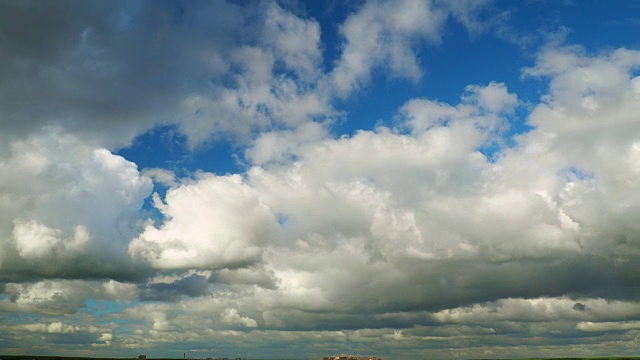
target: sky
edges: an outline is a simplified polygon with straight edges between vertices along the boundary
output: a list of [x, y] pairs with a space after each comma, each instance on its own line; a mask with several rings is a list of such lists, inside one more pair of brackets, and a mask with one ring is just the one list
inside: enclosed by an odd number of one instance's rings
[[640, 351], [640, 42], [640, 1], [455, 0], [323, 1], [9, 1], [0, 1], [0, 354], [118, 357], [225, 357], [311, 359], [343, 353], [375, 355], [387, 359], [423, 359], [639, 355]]

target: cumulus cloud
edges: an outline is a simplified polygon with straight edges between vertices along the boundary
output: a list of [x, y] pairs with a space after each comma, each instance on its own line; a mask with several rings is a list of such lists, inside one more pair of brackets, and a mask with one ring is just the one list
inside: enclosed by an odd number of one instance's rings
[[587, 332], [604, 331], [617, 331], [635, 329], [640, 329], [640, 321], [625, 321], [621, 322], [602, 322], [598, 323], [590, 322], [581, 322], [576, 325], [576, 328], [581, 331]]
[[468, 134], [471, 141], [467, 145], [471, 149], [484, 145], [491, 135], [499, 135], [501, 131], [505, 130], [508, 122], [505, 116], [513, 112], [519, 103], [516, 95], [508, 92], [506, 84], [492, 82], [485, 86], [477, 85], [468, 85], [461, 97], [461, 102], [454, 106], [449, 104], [426, 99], [413, 99], [404, 104], [400, 109], [398, 119], [403, 127], [407, 127], [415, 134], [422, 133], [433, 128], [450, 128], [462, 126], [472, 126], [479, 131], [474, 139], [472, 133]]
[[166, 218], [165, 222], [157, 227], [153, 224], [147, 225], [142, 233], [129, 244], [129, 253], [135, 258], [147, 262], [152, 266], [159, 269], [215, 269], [244, 267], [261, 261], [262, 246], [271, 234], [278, 226], [275, 218], [253, 188], [244, 183], [243, 179], [237, 175], [222, 176], [204, 175], [194, 183], [168, 190], [165, 203], [155, 204]]
[[433, 5], [431, 1], [396, 1], [388, 2], [368, 1], [354, 14], [349, 17], [341, 27], [340, 30], [345, 39], [341, 56], [331, 74], [331, 83], [335, 88], [339, 96], [345, 97], [349, 95], [355, 90], [360, 89], [370, 81], [372, 71], [376, 68], [389, 69], [392, 76], [405, 78], [417, 81], [422, 75], [422, 71], [415, 53], [413, 47], [416, 42], [423, 41], [438, 43], [441, 38], [441, 27], [446, 19], [447, 13], [443, 10]]
[[75, 313], [84, 306], [87, 299], [104, 300], [117, 300], [130, 301], [138, 297], [135, 285], [113, 281], [57, 280], [44, 280], [32, 283], [6, 283], [5, 298], [0, 301], [0, 311], [26, 313], [35, 313], [51, 315], [70, 314]]
[[134, 267], [128, 258], [126, 251], [127, 242], [138, 230], [138, 221], [143, 221], [140, 212], [144, 199], [152, 192], [152, 181], [138, 172], [136, 165], [105, 149], [85, 144], [74, 136], [65, 134], [54, 128], [47, 134], [40, 134], [12, 142], [10, 150], [0, 156], [0, 183], [7, 193], [0, 201], [0, 241], [2, 245], [0, 276], [7, 279], [22, 273], [26, 276], [67, 277], [103, 276], [117, 278], [136, 276], [130, 272]]
[[[437, 355], [453, 355], [527, 353], [562, 336], [576, 343], [596, 343], [604, 351], [616, 341], [632, 342], [639, 334], [638, 237], [640, 150], [638, 51], [621, 48], [594, 55], [579, 47], [552, 45], [543, 48], [522, 77], [549, 82], [543, 96], [530, 106], [526, 130], [504, 141], [521, 101], [508, 83], [490, 81], [461, 87], [458, 102], [420, 97], [406, 100], [388, 123], [337, 137], [332, 132], [332, 119], [349, 116], [334, 109], [335, 104], [367, 86], [376, 72], [417, 82], [423, 74], [418, 46], [441, 44], [447, 17], [454, 17], [474, 34], [485, 30], [477, 18], [486, 3], [411, 1], [367, 1], [336, 28], [344, 43], [326, 72], [320, 23], [278, 3], [99, 4], [60, 3], [59, 18], [47, 16], [47, 7], [28, 2], [0, 4], [0, 29], [4, 35], [0, 65], [10, 75], [0, 88], [5, 107], [0, 146], [0, 302], [1, 312], [46, 315], [48, 321], [15, 320], [1, 329], [16, 334], [30, 333], [49, 343], [91, 344], [95, 347], [143, 348], [184, 341], [205, 352], [213, 341], [230, 348], [246, 343], [315, 343], [321, 351], [336, 351], [400, 349], [414, 355], [427, 342]], [[144, 168], [113, 152], [161, 122], [174, 124], [192, 150], [220, 137], [237, 140], [246, 171], [222, 175], [197, 170], [180, 180], [179, 169]], [[98, 317], [105, 322], [126, 317], [135, 329], [116, 331], [120, 325], [88, 326]], [[91, 317], [96, 302], [110, 310]], [[39, 24], [19, 34], [22, 22]], [[167, 191], [153, 193], [153, 182]], [[0, 348], [17, 338], [0, 339]], [[72, 313], [80, 323], [66, 321]]]
[[244, 327], [257, 327], [257, 322], [251, 318], [245, 317], [240, 316], [240, 315], [236, 309], [231, 308], [227, 309], [220, 315], [221, 321], [229, 325], [240, 325]]
[[74, 255], [79, 252], [83, 251], [85, 246], [89, 240], [89, 235], [85, 226], [79, 225], [74, 228], [74, 233], [72, 238], [62, 239], [60, 237], [61, 230], [51, 228], [32, 220], [26, 221], [18, 218], [14, 220], [14, 226], [13, 235], [18, 253], [23, 259], [30, 260], [36, 260], [49, 257]]
[[228, 134], [243, 142], [248, 142], [260, 132], [275, 129], [294, 129], [309, 122], [330, 120], [334, 115], [329, 94], [318, 90], [318, 84], [322, 74], [318, 68], [321, 61], [320, 29], [318, 23], [311, 19], [302, 19], [274, 3], [261, 3], [253, 9], [244, 9], [244, 17], [254, 16], [250, 22], [245, 18], [238, 19], [246, 24], [254, 24], [243, 28], [243, 33], [255, 35], [249, 39], [241, 39], [240, 44], [230, 47], [220, 54], [220, 59], [228, 68], [222, 73], [211, 76], [208, 90], [189, 94], [181, 100], [180, 110], [183, 115], [178, 123], [181, 131], [187, 136], [189, 145], [194, 147], [213, 137]]
[[157, 184], [161, 184], [168, 187], [174, 187], [178, 185], [175, 173], [170, 170], [159, 168], [145, 168], [142, 172], [142, 174], [150, 178]]
[[[568, 320], [579, 321], [618, 321], [634, 317], [639, 309], [639, 304], [633, 301], [612, 301], [594, 298], [581, 300], [580, 304], [567, 297], [539, 297], [530, 299], [518, 298], [507, 298], [492, 302], [482, 303], [471, 306], [443, 310], [430, 315], [434, 320], [444, 323], [477, 324], [495, 324], [502, 321], [524, 321], [543, 322]], [[575, 308], [578, 304], [583, 305]]]
[[[638, 200], [635, 189], [637, 185], [636, 153], [638, 124], [633, 115], [638, 111], [638, 101], [640, 94], [637, 90], [638, 77], [632, 74], [640, 65], [640, 57], [637, 51], [621, 49], [596, 57], [587, 55], [579, 48], [562, 48], [541, 53], [537, 65], [525, 72], [538, 76], [551, 76], [550, 92], [530, 115], [529, 122], [537, 128], [523, 143], [523, 149], [544, 146], [541, 150], [555, 157], [554, 164], [558, 172], [565, 170], [566, 182], [559, 197], [565, 205], [564, 212], [586, 231], [580, 239], [583, 245], [595, 250], [595, 248], [626, 252], [622, 247], [636, 237], [637, 227], [628, 221], [628, 216], [636, 211]], [[549, 139], [546, 143], [538, 140], [542, 135]], [[622, 241], [613, 239], [627, 239]]]
[[[244, 178], [208, 175], [170, 191], [160, 207], [169, 221], [158, 227], [150, 227], [130, 245], [131, 253], [161, 269], [207, 268], [245, 266], [262, 262], [277, 280], [277, 284], [249, 294], [257, 308], [271, 308], [260, 317], [270, 326], [294, 327], [319, 320], [314, 312], [333, 313], [333, 322], [320, 325], [335, 330], [355, 320], [337, 314], [433, 312], [435, 317], [408, 316], [402, 324], [426, 324], [450, 313], [446, 309], [512, 298], [540, 302], [535, 312], [519, 305], [512, 312], [518, 316], [525, 314], [550, 320], [561, 315], [571, 321], [593, 317], [597, 306], [582, 299], [588, 311], [574, 311], [575, 301], [566, 299], [558, 311], [544, 299], [568, 296], [628, 300], [638, 289], [624, 279], [637, 262], [629, 248], [634, 226], [627, 216], [614, 210], [604, 216], [621, 224], [617, 229], [601, 228], [601, 220], [579, 211], [589, 211], [584, 202], [625, 194], [627, 210], [635, 207], [632, 176], [623, 187], [594, 187], [613, 173], [597, 166], [618, 166], [618, 177], [629, 171], [626, 162], [597, 161], [597, 154], [586, 146], [593, 140], [629, 155], [634, 140], [620, 149], [608, 132], [594, 132], [584, 139], [582, 156], [566, 148], [563, 139], [574, 134], [556, 131], [556, 123], [538, 123], [540, 111], [568, 111], [555, 101], [554, 76], [549, 93], [528, 120], [535, 129], [516, 138], [516, 144], [488, 157], [479, 151], [503, 131], [518, 102], [517, 96], [509, 92], [504, 84], [468, 85], [457, 105], [425, 99], [410, 100], [398, 111], [398, 128], [381, 128], [335, 139], [322, 139], [297, 149], [289, 160], [252, 167]], [[232, 235], [258, 250], [247, 263], [232, 252], [206, 250], [224, 244]], [[183, 240], [204, 213], [226, 222]], [[616, 121], [619, 108], [632, 112], [637, 102], [631, 89], [626, 101], [618, 104], [606, 121]], [[240, 194], [232, 204], [215, 195], [222, 188], [225, 194]], [[253, 222], [237, 221], [236, 216], [254, 211]], [[609, 236], [597, 235], [602, 230], [627, 240], [612, 243]], [[617, 57], [606, 55], [593, 62], [607, 61], [618, 67]], [[358, 325], [376, 327], [383, 323], [371, 320]], [[635, 77], [628, 75], [626, 87], [633, 89]], [[633, 67], [626, 63], [619, 65], [629, 75]], [[184, 195], [187, 200], [184, 207], [177, 200]], [[598, 92], [584, 94], [597, 100]], [[200, 198], [186, 195], [197, 190]], [[180, 220], [181, 212], [192, 214]], [[219, 255], [231, 253], [227, 261]], [[628, 117], [619, 115], [623, 125]]]
[[97, 342], [92, 344], [92, 347], [106, 347], [111, 345], [111, 341], [113, 340], [113, 334], [111, 333], [102, 333], [95, 341]]
[[[28, 333], [38, 341], [58, 343], [59, 344], [91, 344], [92, 347], [99, 347], [110, 346], [113, 339], [113, 330], [107, 327], [87, 326], [80, 326], [59, 322], [52, 322], [50, 323], [30, 323], [6, 327], [2, 330], [8, 330], [14, 332], [24, 332]], [[96, 334], [99, 334], [96, 339]]]
[[30, 324], [26, 324], [19, 327], [20, 328], [30, 332], [53, 333], [74, 333], [80, 329], [76, 326], [68, 325], [60, 322], [53, 323], [47, 324], [42, 323]]

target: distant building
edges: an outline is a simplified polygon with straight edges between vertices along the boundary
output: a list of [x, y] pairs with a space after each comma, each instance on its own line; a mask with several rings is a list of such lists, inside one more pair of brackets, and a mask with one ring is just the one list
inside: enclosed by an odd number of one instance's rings
[[322, 360], [382, 360], [382, 359], [375, 356], [368, 356], [352, 355], [348, 355], [343, 354], [336, 356], [322, 357]]

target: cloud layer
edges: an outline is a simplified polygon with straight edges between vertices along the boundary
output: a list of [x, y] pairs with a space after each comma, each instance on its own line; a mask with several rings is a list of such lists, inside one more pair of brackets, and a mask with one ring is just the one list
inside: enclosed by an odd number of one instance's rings
[[[445, 46], [449, 27], [462, 26], [474, 37], [498, 25], [486, 16], [506, 14], [485, 3], [451, 5], [435, 1], [366, 2], [354, 9], [333, 30], [339, 43], [324, 43], [331, 33], [301, 7], [275, 3], [81, 3], [72, 1], [46, 5], [38, 2], [2, 3], [0, 14], [0, 66], [8, 76], [0, 87], [2, 110], [0, 156], [0, 310], [5, 316], [0, 347], [12, 353], [35, 352], [83, 355], [93, 352], [122, 356], [135, 352], [176, 356], [184, 350], [233, 356], [243, 348], [253, 357], [321, 356], [336, 353], [374, 353], [392, 358], [625, 355], [634, 352], [640, 329], [639, 241], [640, 188], [640, 51], [622, 48], [593, 53], [580, 46], [553, 42], [538, 48], [517, 80], [539, 83], [543, 92], [534, 98], [517, 93], [518, 84], [492, 78], [460, 88], [454, 101], [412, 94], [388, 118], [347, 134], [335, 134], [335, 125], [351, 119], [341, 108], [381, 80], [417, 86], [425, 79], [424, 51]], [[148, 166], [117, 154], [152, 129], [168, 129], [190, 155], [222, 140], [233, 142], [239, 166], [233, 173]], [[336, 59], [328, 59], [328, 46], [335, 46]]]

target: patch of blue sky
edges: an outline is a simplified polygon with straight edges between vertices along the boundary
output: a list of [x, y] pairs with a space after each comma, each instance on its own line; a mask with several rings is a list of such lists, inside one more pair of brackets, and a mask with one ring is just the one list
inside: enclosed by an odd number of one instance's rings
[[[189, 149], [186, 142], [186, 138], [179, 132], [175, 125], [163, 125], [155, 128], [137, 137], [131, 146], [121, 149], [116, 153], [137, 164], [141, 172], [146, 168], [160, 168], [173, 171], [178, 179], [185, 178], [192, 178], [196, 171], [203, 172], [210, 172], [218, 174], [238, 173], [244, 171], [246, 167], [239, 157], [240, 151], [231, 141], [223, 141], [209, 142], [201, 145], [195, 149]], [[153, 205], [153, 197], [147, 197], [144, 202], [143, 209], [147, 215], [158, 223], [162, 223], [163, 215]], [[161, 198], [165, 197], [168, 187], [160, 182], [154, 182], [153, 192], [157, 192]]]
[[548, 10], [558, 12], [558, 16], [568, 29], [567, 40], [571, 43], [581, 44], [588, 52], [596, 52], [621, 47], [640, 49], [640, 39], [637, 35], [640, 30], [640, 2], [634, 1], [596, 1], [591, 0], [578, 2], [566, 6], [562, 9]]
[[559, 175], [566, 177], [570, 181], [576, 181], [574, 180], [583, 181], [591, 181], [595, 179], [595, 175], [594, 172], [583, 169], [576, 166], [573, 166], [566, 169], [560, 171]]
[[505, 147], [515, 146], [515, 135], [530, 131], [531, 127], [525, 122], [532, 108], [527, 104], [537, 101], [543, 95], [548, 83], [542, 79], [522, 78], [521, 69], [532, 65], [534, 61], [533, 57], [522, 57], [519, 46], [505, 41], [487, 32], [479, 35], [472, 35], [459, 23], [450, 20], [442, 45], [423, 44], [417, 52], [424, 74], [420, 81], [414, 82], [403, 79], [393, 78], [382, 72], [374, 72], [370, 86], [362, 90], [362, 92], [338, 104], [339, 108], [347, 112], [346, 120], [338, 124], [334, 131], [337, 135], [346, 134], [350, 135], [361, 129], [371, 130], [380, 124], [389, 127], [399, 126], [394, 120], [400, 107], [409, 100], [418, 98], [447, 103], [455, 107], [460, 101], [467, 85], [487, 86], [491, 81], [504, 83], [510, 92], [518, 96], [520, 103], [513, 114], [507, 116], [509, 123], [501, 137], [501, 141], [488, 144], [479, 149], [489, 160], [493, 160], [495, 154]]
[[190, 177], [193, 173], [193, 169], [220, 174], [233, 173], [237, 172], [242, 166], [235, 155], [237, 151], [232, 142], [221, 139], [203, 144], [193, 150], [188, 148], [186, 138], [178, 130], [175, 125], [163, 125], [155, 128], [137, 137], [131, 146], [120, 150], [116, 153], [137, 164], [143, 164], [141, 168], [161, 168], [171, 170], [179, 177]]
[[97, 316], [101, 316], [112, 313], [117, 313], [135, 304], [133, 302], [123, 301], [103, 300], [87, 299], [81, 311], [87, 313]]
[[351, 134], [360, 129], [370, 129], [381, 123], [388, 126], [393, 126], [393, 116], [404, 103], [412, 99], [419, 98], [448, 103], [454, 106], [458, 103], [467, 85], [486, 85], [493, 81], [505, 83], [512, 93], [537, 91], [536, 87], [530, 88], [530, 83], [523, 83], [520, 69], [533, 64], [533, 58], [522, 57], [518, 46], [500, 39], [489, 32], [475, 35], [470, 33], [458, 22], [449, 20], [441, 44], [423, 43], [414, 48], [423, 74], [422, 78], [416, 82], [401, 78], [394, 77], [386, 71], [374, 70], [370, 84], [353, 96], [336, 104], [338, 108], [348, 113], [348, 121], [342, 122], [337, 130], [338, 133]]
[[320, 26], [321, 31], [320, 36], [323, 56], [322, 63], [322, 69], [325, 73], [331, 71], [342, 52], [343, 39], [340, 34], [340, 24], [343, 24], [347, 17], [361, 7], [364, 1], [360, 0], [356, 1], [344, 1], [328, 0], [326, 1], [309, 1], [305, 2], [304, 6], [307, 16], [317, 22]]
[[105, 326], [111, 323], [120, 325], [143, 324], [145, 320], [133, 320], [127, 317], [121, 316], [122, 312], [129, 307], [141, 304], [141, 302], [137, 300], [133, 301], [123, 301], [103, 300], [87, 299], [83, 307], [80, 312], [91, 316], [94, 322], [92, 325]]
[[[522, 78], [522, 69], [533, 64], [536, 52], [553, 34], [565, 37], [560, 41], [579, 44], [587, 49], [600, 49], [604, 46], [638, 46], [640, 41], [632, 30], [640, 28], [640, 21], [635, 21], [631, 9], [640, 7], [640, 3], [587, 1], [577, 6], [568, 2], [561, 7], [556, 1], [539, 1], [525, 3], [497, 2], [506, 20], [502, 23], [496, 22], [477, 34], [471, 33], [460, 23], [452, 19], [447, 21], [441, 44], [422, 43], [415, 48], [423, 73], [422, 79], [416, 82], [394, 77], [384, 71], [374, 70], [370, 84], [346, 100], [336, 100], [334, 106], [347, 115], [331, 128], [335, 136], [350, 135], [361, 129], [370, 130], [379, 125], [393, 126], [394, 115], [405, 102], [416, 97], [445, 102], [454, 105], [458, 103], [465, 87], [470, 84], [485, 85], [492, 81], [505, 83], [511, 93], [515, 93], [523, 104], [511, 119], [504, 143], [513, 145], [513, 136], [531, 130], [526, 123], [528, 112], [527, 104], [538, 102], [548, 87], [544, 79]], [[233, 144], [231, 140], [216, 139], [192, 151], [186, 145], [186, 141], [173, 126], [160, 126], [138, 137], [133, 145], [117, 153], [144, 167], [158, 167], [173, 170], [178, 177], [189, 176], [194, 169], [221, 174], [246, 171], [246, 164], [240, 161], [243, 149]], [[323, 72], [330, 72], [339, 56], [344, 42], [339, 33], [339, 27], [351, 8], [356, 9], [358, 4], [306, 2], [307, 17], [320, 23], [323, 52]], [[233, 81], [227, 79], [225, 85], [232, 86]], [[163, 189], [155, 189], [162, 193]]]
[[283, 227], [284, 227], [288, 219], [288, 217], [286, 214], [282, 213], [277, 213], [276, 215], [276, 219], [279, 225]]
[[[41, 322], [43, 318], [42, 314], [22, 312], [13, 316], [9, 320], [9, 318], [4, 319], [0, 315], [0, 324], [10, 324], [14, 325], [19, 324], [27, 324]], [[58, 317], [52, 316], [48, 317], [49, 322], [55, 321], [59, 320]]]

